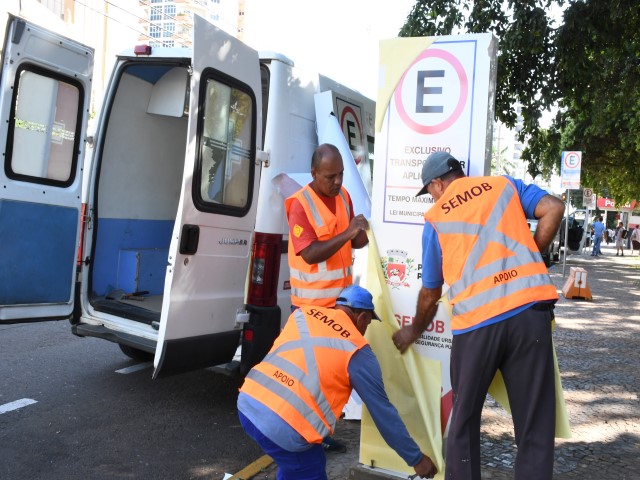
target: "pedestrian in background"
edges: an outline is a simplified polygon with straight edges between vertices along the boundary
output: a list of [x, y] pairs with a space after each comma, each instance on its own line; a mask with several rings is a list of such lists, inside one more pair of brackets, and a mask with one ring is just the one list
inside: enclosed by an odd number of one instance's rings
[[637, 224], [631, 233], [630, 237], [631, 239], [631, 256], [635, 250], [638, 250], [638, 254], [640, 255], [640, 224]]
[[591, 256], [597, 256], [602, 254], [601, 249], [601, 245], [605, 228], [604, 224], [602, 222], [602, 216], [598, 216], [592, 226], [594, 238], [592, 251]]
[[[436, 152], [427, 157], [422, 170], [422, 188], [418, 194], [430, 193], [436, 202], [426, 213], [423, 234], [422, 282], [413, 323], [402, 328], [393, 335], [394, 344], [402, 353], [414, 343], [433, 320], [444, 282], [449, 286], [448, 295], [452, 310], [451, 326], [453, 335], [450, 366], [453, 397], [453, 407], [447, 442], [445, 475], [448, 480], [480, 480], [480, 431], [481, 415], [488, 388], [498, 369], [502, 373], [507, 390], [514, 424], [517, 451], [515, 474], [517, 480], [551, 480], [553, 471], [555, 423], [555, 390], [552, 333], [553, 306], [558, 297], [540, 253], [546, 250], [558, 230], [565, 207], [562, 201], [534, 185], [527, 185], [508, 176], [488, 177], [466, 177], [459, 161], [446, 152]], [[539, 220], [533, 237], [527, 227], [527, 218]]]
[[[289, 227], [288, 259], [290, 270], [291, 298], [291, 311], [302, 305], [312, 305], [326, 307], [334, 306], [336, 298], [343, 288], [352, 284], [352, 269], [353, 249], [363, 248], [368, 242], [367, 233], [368, 223], [363, 215], [354, 215], [352, 202], [348, 191], [342, 186], [344, 169], [342, 157], [337, 147], [331, 144], [322, 144], [315, 149], [311, 161], [312, 182], [285, 200], [285, 206]], [[324, 440], [324, 446], [328, 451], [345, 452], [347, 447], [330, 436]]]
[[624, 256], [624, 242], [626, 235], [626, 230], [624, 229], [623, 222], [619, 220], [618, 226], [615, 232], [615, 236], [616, 256], [621, 255], [619, 256]]
[[239, 418], [244, 429], [278, 465], [277, 480], [326, 480], [326, 457], [322, 445], [323, 439], [332, 433], [353, 388], [357, 391], [385, 441], [421, 477], [432, 478], [437, 471], [432, 461], [423, 453], [409, 434], [396, 409], [389, 401], [384, 388], [380, 366], [364, 335], [372, 319], [379, 319], [375, 313], [371, 293], [359, 286], [353, 285], [344, 289], [335, 301], [334, 308], [311, 306], [301, 306], [291, 314], [280, 335], [263, 361], [251, 369], [242, 385], [238, 399]]

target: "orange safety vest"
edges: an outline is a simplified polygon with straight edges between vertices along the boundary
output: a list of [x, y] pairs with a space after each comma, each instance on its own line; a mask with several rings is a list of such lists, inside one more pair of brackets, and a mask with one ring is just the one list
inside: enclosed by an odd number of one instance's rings
[[[309, 264], [305, 262], [301, 255], [296, 255], [290, 233], [288, 252], [288, 261], [290, 269], [291, 301], [293, 305], [312, 305], [328, 307], [334, 306], [336, 299], [345, 287], [352, 284], [352, 253], [351, 242], [346, 242], [335, 254], [325, 261], [317, 264]], [[285, 201], [286, 212], [288, 217], [291, 205], [296, 198], [300, 202], [319, 241], [325, 241], [335, 236], [348, 228], [350, 221], [350, 198], [346, 189], [342, 188], [336, 202], [336, 215], [331, 212], [308, 184]]]
[[240, 390], [266, 406], [278, 415], [310, 443], [321, 443], [322, 439], [333, 432], [336, 422], [349, 398], [352, 388], [349, 381], [348, 364], [353, 354], [367, 343], [347, 314], [341, 310], [312, 306], [305, 306], [294, 311], [266, 357], [249, 372]]
[[442, 265], [444, 280], [450, 287], [448, 294], [453, 314], [451, 321], [452, 330], [464, 330], [515, 308], [537, 301], [557, 300], [558, 296], [538, 249], [528, 228], [517, 190], [509, 178], [501, 177], [465, 177], [453, 181], [442, 196], [425, 215], [425, 219], [432, 224], [437, 234], [442, 251]]

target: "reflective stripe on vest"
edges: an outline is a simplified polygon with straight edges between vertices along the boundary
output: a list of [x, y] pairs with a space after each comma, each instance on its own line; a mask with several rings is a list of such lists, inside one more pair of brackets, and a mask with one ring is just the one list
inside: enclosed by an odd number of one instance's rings
[[[294, 268], [290, 268], [290, 273], [291, 277], [295, 278], [308, 283], [311, 282], [316, 282], [328, 280], [339, 280], [345, 277], [342, 270], [324, 271], [320, 271], [315, 273], [311, 273], [303, 272], [299, 270]], [[346, 271], [347, 275], [352, 275], [353, 266], [347, 266]], [[326, 263], [322, 262], [325, 267], [326, 269]]]
[[[528, 231], [524, 241], [531, 239], [532, 247], [520, 242], [498, 230], [499, 225], [517, 193], [515, 188], [508, 179], [491, 181], [491, 187], [503, 189], [495, 199], [493, 207], [484, 224], [460, 221], [444, 221], [442, 215], [424, 215], [431, 221], [439, 236], [441, 244], [448, 239], [442, 235], [461, 235], [467, 238], [474, 238], [460, 271], [452, 270], [447, 258], [443, 258], [443, 269], [453, 275], [449, 293], [453, 314], [452, 325], [454, 329], [463, 328], [476, 324], [475, 320], [456, 321], [456, 317], [474, 312], [479, 313], [477, 323], [531, 301], [558, 298], [541, 257]], [[477, 268], [491, 243], [502, 245], [513, 254], [499, 257], [489, 263]], [[518, 295], [527, 290], [531, 292], [536, 291], [535, 297], [515, 305], [511, 304]], [[504, 302], [504, 310], [500, 311], [500, 307], [486, 307], [492, 302], [496, 302], [511, 297], [511, 302]], [[457, 188], [450, 197], [445, 195], [445, 203], [457, 194]], [[522, 234], [518, 229], [514, 236], [523, 241]], [[502, 275], [506, 275], [505, 281], [494, 281]], [[493, 286], [487, 286], [489, 279], [494, 279]], [[517, 275], [509, 276], [514, 270]], [[523, 273], [523, 269], [527, 271], [521, 276], [515, 276]], [[486, 204], [488, 200], [480, 200]]]
[[308, 289], [291, 286], [291, 294], [296, 297], [307, 300], [307, 302], [300, 302], [305, 305], [310, 304], [314, 304], [314, 300], [333, 298], [333, 302], [335, 305], [335, 299], [337, 299], [344, 288], [342, 287], [330, 289]]
[[[331, 337], [310, 336], [306, 317], [302, 309], [298, 309], [292, 315], [295, 321], [300, 339], [287, 341], [270, 351], [261, 364], [269, 364], [288, 376], [301, 383], [315, 400], [322, 416], [318, 415], [316, 411], [301, 398], [297, 392], [287, 387], [277, 379], [267, 375], [255, 368], [248, 373], [247, 377], [275, 394], [306, 419], [321, 439], [330, 433], [337, 420], [331, 405], [322, 390], [321, 380], [318, 374], [318, 367], [313, 347], [321, 347], [349, 353], [355, 352], [359, 347], [350, 340]], [[299, 366], [288, 360], [283, 354], [296, 349], [303, 351], [306, 372]]]

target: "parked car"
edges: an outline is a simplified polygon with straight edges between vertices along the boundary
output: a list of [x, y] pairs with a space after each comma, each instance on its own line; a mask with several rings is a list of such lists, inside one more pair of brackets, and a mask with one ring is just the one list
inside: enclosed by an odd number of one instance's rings
[[[568, 226], [569, 224], [567, 239], [567, 243], [570, 251], [580, 251], [585, 225], [588, 226], [587, 217], [587, 210], [576, 210], [568, 215]], [[557, 244], [557, 249], [558, 253], [564, 248], [565, 236], [565, 230], [567, 222], [567, 217], [564, 217], [561, 222], [558, 232], [552, 244]]]

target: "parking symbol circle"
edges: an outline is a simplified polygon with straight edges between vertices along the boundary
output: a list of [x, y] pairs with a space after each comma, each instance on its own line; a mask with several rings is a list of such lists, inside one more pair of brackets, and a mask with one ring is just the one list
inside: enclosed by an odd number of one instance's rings
[[570, 169], [575, 169], [579, 167], [580, 167], [581, 160], [579, 155], [578, 154], [574, 152], [569, 152], [565, 157], [565, 166]]
[[[448, 129], [458, 120], [466, 104], [468, 96], [468, 77], [461, 62], [451, 53], [440, 49], [430, 48], [423, 51], [420, 55], [404, 73], [395, 91], [394, 98], [396, 108], [401, 119], [408, 127], [420, 134], [432, 134], [439, 133]], [[434, 75], [443, 79], [439, 81], [443, 87], [428, 87], [424, 88], [425, 97], [433, 98], [440, 95], [443, 101], [448, 97], [444, 93], [443, 88], [456, 87], [450, 83], [445, 84], [446, 71], [453, 69], [457, 78], [459, 91], [458, 98], [441, 106], [439, 111], [435, 109], [428, 113], [418, 113], [416, 107], [421, 100], [417, 98], [418, 93], [412, 81], [406, 82], [409, 74], [413, 77], [418, 74], [418, 69], [423, 69], [425, 62], [434, 63], [434, 59], [437, 64], [441, 65], [440, 70], [429, 69], [430, 72], [441, 72]], [[405, 108], [405, 104], [411, 105], [411, 108]], [[437, 123], [430, 122], [435, 118]], [[446, 70], [441, 69], [446, 66]]]
[[[358, 116], [352, 107], [346, 106], [342, 111], [340, 121], [340, 125], [351, 149], [356, 148], [358, 154], [354, 153], [354, 159], [357, 166], [361, 162], [363, 157], [362, 152], [364, 146], [363, 135], [363, 131]], [[350, 130], [348, 122], [352, 121], [355, 126], [356, 131], [355, 133]], [[359, 143], [356, 147], [350, 141], [353, 135]]]

